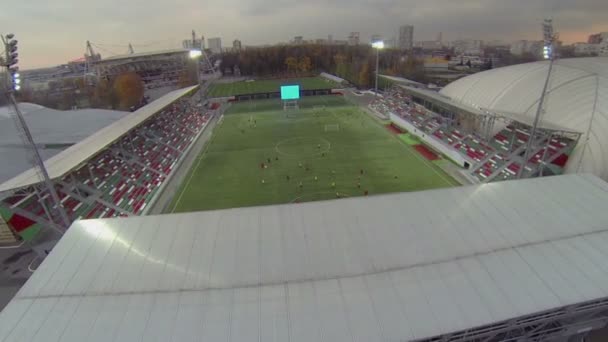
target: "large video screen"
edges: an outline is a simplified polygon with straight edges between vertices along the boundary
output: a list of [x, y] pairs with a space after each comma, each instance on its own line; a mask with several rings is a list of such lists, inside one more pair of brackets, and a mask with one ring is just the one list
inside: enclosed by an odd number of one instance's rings
[[300, 98], [300, 86], [298, 85], [288, 85], [284, 86], [281, 86], [281, 99], [284, 100], [296, 100]]

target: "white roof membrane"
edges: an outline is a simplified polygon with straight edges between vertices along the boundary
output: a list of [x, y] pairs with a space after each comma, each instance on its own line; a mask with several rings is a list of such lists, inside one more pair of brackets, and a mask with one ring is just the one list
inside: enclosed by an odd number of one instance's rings
[[608, 211], [604, 210], [608, 199], [608, 184], [591, 175], [566, 175], [428, 191], [305, 203], [156, 216], [76, 221], [0, 316], [0, 341], [96, 341], [171, 340], [353, 341], [412, 340], [453, 332], [608, 296]]

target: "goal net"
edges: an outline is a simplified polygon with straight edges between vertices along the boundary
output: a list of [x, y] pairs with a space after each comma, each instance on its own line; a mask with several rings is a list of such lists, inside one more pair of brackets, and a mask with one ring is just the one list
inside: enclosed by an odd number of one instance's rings
[[325, 125], [325, 132], [334, 132], [339, 131], [339, 124], [329, 124]]

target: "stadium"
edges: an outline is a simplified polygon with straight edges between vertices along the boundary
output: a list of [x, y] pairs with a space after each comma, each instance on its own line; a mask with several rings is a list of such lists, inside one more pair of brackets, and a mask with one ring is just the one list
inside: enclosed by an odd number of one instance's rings
[[578, 341], [608, 324], [608, 212], [604, 209], [608, 198], [605, 139], [608, 60], [601, 58], [556, 60], [541, 119], [534, 134], [532, 127], [549, 62], [538, 62], [491, 70], [460, 79], [438, 92], [410, 83], [397, 82], [381, 96], [358, 97], [334, 76], [229, 82], [214, 81], [173, 91], [80, 140], [44, 161], [60, 203], [56, 204], [35, 168], [26, 170], [0, 184], [0, 214], [14, 233], [33, 244], [52, 242], [56, 246], [0, 315], [1, 340], [195, 340], [348, 341]]

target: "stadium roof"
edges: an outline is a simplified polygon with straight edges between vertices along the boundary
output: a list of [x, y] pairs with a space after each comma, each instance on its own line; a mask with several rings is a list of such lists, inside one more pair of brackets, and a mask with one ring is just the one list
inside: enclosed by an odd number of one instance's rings
[[[78, 143], [69, 147], [57, 154], [51, 157], [44, 162], [50, 178], [55, 179], [63, 176], [75, 168], [95, 155], [103, 149], [111, 144], [135, 127], [192, 90], [198, 86], [193, 86], [173, 91], [113, 123], [97, 131]], [[24, 187], [41, 182], [35, 169], [31, 168], [0, 185], [0, 192]]]
[[180, 53], [187, 53], [191, 50], [180, 48], [182, 49], [172, 49], [156, 51], [142, 52], [130, 54], [118, 55], [105, 58], [96, 63], [101, 63], [109, 61], [114, 61], [123, 59], [127, 59], [145, 57], [160, 55]]
[[401, 77], [385, 75], [379, 75], [380, 77], [393, 81], [397, 83], [409, 85], [425, 86], [425, 85], [419, 82], [408, 79]]
[[608, 184], [592, 175], [566, 175], [428, 191], [305, 203], [156, 216], [76, 221], [25, 285], [0, 315], [0, 339], [82, 341], [86, 340], [233, 341], [370, 341], [381, 340], [402, 341], [440, 335], [608, 296], [608, 210]]
[[[517, 121], [524, 124], [531, 126], [533, 125], [533, 118], [522, 114], [498, 110], [492, 110], [485, 108], [478, 108], [455, 101], [440, 93], [426, 89], [401, 85], [399, 86], [407, 90], [411, 94], [415, 94], [428, 100], [441, 103], [453, 109], [477, 115], [498, 115], [508, 119]], [[553, 131], [557, 131], [575, 133], [580, 133], [569, 128], [549, 122], [540, 122], [538, 126], [543, 129]]]
[[[129, 114], [129, 112], [99, 109], [85, 109], [62, 111], [53, 109], [30, 103], [20, 103], [20, 108], [28, 125], [34, 139], [42, 147], [39, 151], [43, 159], [47, 159], [65, 149], [68, 145], [77, 143], [100, 129]], [[0, 168], [0, 183], [5, 181], [30, 168], [31, 164], [28, 160], [29, 156], [13, 121], [11, 110], [7, 107], [0, 107], [0, 160], [9, 162], [3, 162]]]
[[[608, 137], [605, 133], [608, 129], [608, 57], [603, 57], [562, 59], [556, 61], [550, 82], [542, 123], [558, 125], [571, 131], [584, 133], [566, 166], [567, 172], [591, 172], [608, 181]], [[543, 61], [494, 69], [463, 78], [450, 84], [441, 90], [441, 93], [460, 103], [490, 110], [517, 113], [531, 118], [535, 116], [548, 70], [549, 62]]]

